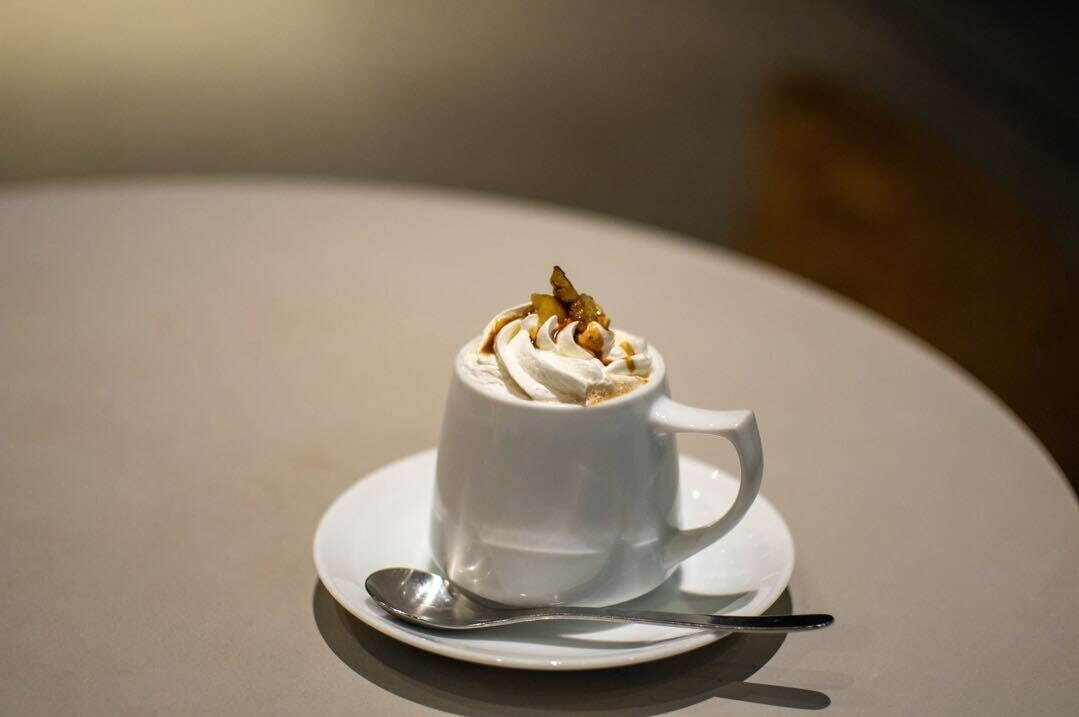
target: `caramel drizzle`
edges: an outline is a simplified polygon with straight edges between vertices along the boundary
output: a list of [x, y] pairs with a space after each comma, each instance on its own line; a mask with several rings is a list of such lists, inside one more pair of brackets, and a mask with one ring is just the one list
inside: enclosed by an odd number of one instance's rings
[[526, 316], [533, 311], [530, 309], [519, 312], [511, 312], [499, 318], [494, 324], [486, 340], [480, 350], [481, 353], [493, 353], [495, 340], [499, 332], [510, 322]]

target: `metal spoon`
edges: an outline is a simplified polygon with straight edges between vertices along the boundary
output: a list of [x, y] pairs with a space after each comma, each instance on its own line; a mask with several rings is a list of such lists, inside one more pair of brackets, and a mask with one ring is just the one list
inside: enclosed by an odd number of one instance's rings
[[425, 571], [406, 568], [390, 568], [376, 571], [366, 579], [366, 589], [379, 606], [393, 616], [427, 627], [450, 630], [464, 630], [550, 619], [592, 620], [645, 623], [681, 627], [705, 628], [741, 632], [787, 632], [811, 630], [826, 627], [835, 620], [831, 615], [743, 616], [704, 615], [622, 609], [614, 607], [593, 608], [589, 607], [557, 606], [530, 608], [491, 607], [469, 597], [447, 579]]

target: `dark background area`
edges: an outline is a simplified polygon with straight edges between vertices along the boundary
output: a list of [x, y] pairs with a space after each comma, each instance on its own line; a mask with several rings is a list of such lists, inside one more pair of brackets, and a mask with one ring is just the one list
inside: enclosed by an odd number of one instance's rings
[[465, 188], [568, 205], [661, 226], [764, 259], [841, 292], [911, 331], [951, 357], [997, 393], [1038, 435], [1074, 482], [1079, 471], [1076, 240], [1079, 103], [1075, 95], [1075, 14], [1038, 3], [779, 2], [371, 2], [238, 0], [230, 3], [7, 3], [0, 26], [0, 186], [56, 179], [176, 175], [353, 177]]

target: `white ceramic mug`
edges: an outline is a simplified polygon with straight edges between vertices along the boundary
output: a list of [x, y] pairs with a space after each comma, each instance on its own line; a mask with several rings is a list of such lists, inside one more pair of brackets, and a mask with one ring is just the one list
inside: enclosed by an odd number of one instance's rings
[[[438, 452], [435, 498], [430, 521], [433, 557], [447, 577], [471, 593], [494, 602], [520, 606], [559, 604], [609, 605], [636, 597], [658, 587], [681, 562], [721, 538], [740, 521], [757, 495], [762, 477], [762, 450], [754, 413], [745, 410], [719, 411], [687, 407], [669, 399], [664, 360], [653, 350], [653, 371], [647, 384], [625, 395], [589, 407], [495, 397], [472, 384], [461, 374], [461, 356], [451, 383]], [[733, 442], [741, 465], [740, 487], [733, 505], [712, 524], [693, 530], [679, 530], [677, 432], [717, 434]]]

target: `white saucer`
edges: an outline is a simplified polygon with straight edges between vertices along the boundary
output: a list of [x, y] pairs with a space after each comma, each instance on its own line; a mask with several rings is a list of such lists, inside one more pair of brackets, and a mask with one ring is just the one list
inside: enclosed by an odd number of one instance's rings
[[[717, 640], [729, 633], [656, 626], [565, 621], [538, 622], [465, 633], [449, 633], [423, 629], [391, 618], [370, 599], [363, 586], [367, 574], [384, 567], [420, 567], [434, 570], [427, 545], [428, 519], [435, 464], [435, 450], [429, 450], [387, 465], [357, 482], [342, 494], [325, 513], [315, 534], [314, 555], [317, 572], [330, 594], [353, 615], [380, 632], [418, 648], [457, 659], [489, 665], [524, 669], [569, 670], [613, 667], [649, 661], [682, 653]], [[765, 498], [759, 497], [736, 529], [712, 546], [686, 561], [666, 584], [626, 606], [684, 612], [760, 615], [775, 602], [787, 585], [794, 566], [794, 549], [791, 534], [780, 514]], [[733, 502], [738, 482], [730, 475], [692, 458], [680, 458], [683, 528], [703, 525], [722, 513]]]

